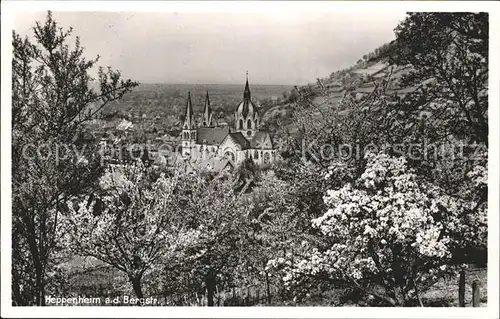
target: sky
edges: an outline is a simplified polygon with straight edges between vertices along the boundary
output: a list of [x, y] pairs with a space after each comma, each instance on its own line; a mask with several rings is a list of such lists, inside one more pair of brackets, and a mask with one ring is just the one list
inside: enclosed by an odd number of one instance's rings
[[[365, 54], [394, 39], [394, 29], [405, 16], [404, 11], [378, 12], [272, 12], [241, 13], [237, 12], [167, 12], [156, 13], [143, 12], [56, 12], [52, 14], [62, 28], [73, 27], [73, 34], [79, 36], [88, 59], [100, 54], [99, 65], [112, 67], [121, 71], [123, 76], [144, 83], [230, 84], [244, 83], [246, 70], [251, 83], [260, 84], [298, 85], [314, 82], [317, 77], [325, 77], [335, 71], [352, 65]], [[44, 20], [46, 12], [21, 12], [14, 17], [14, 30], [23, 35], [32, 35], [31, 28], [35, 22]]]

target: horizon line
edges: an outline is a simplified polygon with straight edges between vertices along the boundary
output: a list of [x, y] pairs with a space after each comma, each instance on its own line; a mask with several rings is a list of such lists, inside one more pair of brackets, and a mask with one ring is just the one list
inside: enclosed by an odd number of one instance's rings
[[[138, 81], [139, 85], [144, 84], [150, 84], [177, 85], [240, 85], [245, 86], [244, 82], [243, 84], [232, 82], [227, 82], [201, 83], [196, 83], [174, 82], [160, 82], [142, 81]], [[268, 83], [248, 83], [251, 85], [275, 86], [298, 86], [307, 85], [307, 83], [305, 84], [288, 84]]]

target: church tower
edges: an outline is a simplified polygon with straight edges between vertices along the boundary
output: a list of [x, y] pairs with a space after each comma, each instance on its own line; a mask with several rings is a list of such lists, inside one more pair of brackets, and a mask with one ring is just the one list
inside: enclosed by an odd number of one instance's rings
[[246, 82], [245, 87], [243, 95], [243, 99], [238, 106], [235, 113], [235, 121], [234, 123], [236, 131], [240, 132], [248, 139], [252, 139], [255, 135], [258, 130], [260, 122], [260, 118], [257, 109], [255, 105], [251, 100], [251, 94], [248, 81], [248, 73], [247, 71]]
[[188, 96], [187, 101], [183, 126], [182, 129], [182, 156], [188, 156], [192, 153], [192, 149], [195, 147], [196, 139], [196, 124], [193, 117], [193, 109], [192, 105], [190, 92], [188, 92]]
[[205, 101], [204, 112], [203, 114], [201, 127], [212, 127], [213, 125], [213, 114], [211, 109], [209, 95], [208, 91], [207, 90]]

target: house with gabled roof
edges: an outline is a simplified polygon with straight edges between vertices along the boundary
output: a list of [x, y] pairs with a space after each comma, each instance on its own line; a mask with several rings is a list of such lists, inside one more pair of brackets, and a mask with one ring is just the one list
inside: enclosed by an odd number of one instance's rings
[[181, 135], [182, 145], [181, 151], [183, 158], [194, 163], [199, 167], [211, 170], [217, 170], [221, 165], [225, 168], [237, 166], [247, 158], [251, 158], [257, 165], [269, 164], [276, 160], [276, 152], [270, 132], [260, 130], [260, 117], [257, 106], [252, 102], [247, 73], [246, 83], [243, 94], [243, 98], [236, 108], [233, 126], [226, 125], [218, 126], [211, 108], [208, 90], [205, 99], [204, 111], [199, 122], [194, 119], [194, 115], [190, 92], [188, 92], [185, 114]]

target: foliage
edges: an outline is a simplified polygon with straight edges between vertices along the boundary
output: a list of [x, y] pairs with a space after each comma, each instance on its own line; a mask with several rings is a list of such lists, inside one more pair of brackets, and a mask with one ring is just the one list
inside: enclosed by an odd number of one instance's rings
[[[207, 289], [208, 305], [214, 305], [214, 296], [216, 291], [234, 285], [237, 273], [235, 269], [240, 263], [240, 255], [248, 246], [246, 241], [248, 229], [248, 208], [240, 204], [241, 192], [234, 190], [239, 183], [228, 176], [221, 176], [211, 179], [206, 179], [200, 176], [187, 175], [182, 178], [182, 182], [176, 190], [176, 197], [182, 208], [182, 218], [190, 230], [197, 233], [188, 249], [178, 252], [176, 259], [173, 263], [162, 262], [161, 274], [167, 274], [163, 278], [163, 293], [185, 293]], [[172, 274], [178, 274], [177, 280], [173, 278]]]
[[[449, 196], [441, 188], [421, 181], [407, 166], [403, 158], [395, 158], [382, 154], [377, 155], [368, 155], [368, 164], [362, 176], [353, 184], [347, 184], [340, 189], [330, 190], [324, 200], [328, 208], [325, 214], [312, 222], [318, 228], [330, 244], [325, 250], [315, 249], [307, 259], [297, 260], [293, 263], [282, 261], [286, 274], [283, 280], [291, 282], [302, 275], [322, 275], [341, 281], [370, 295], [392, 306], [405, 305], [424, 291], [448, 270], [453, 250], [465, 239], [486, 244], [486, 210], [479, 211], [472, 220], [468, 218], [476, 203]], [[275, 260], [272, 264], [279, 266], [279, 262]]]
[[376, 60], [381, 58], [390, 57], [392, 54], [394, 49], [395, 43], [395, 41], [391, 41], [393, 42], [386, 43], [379, 47], [374, 50], [374, 51], [364, 55], [363, 57], [363, 61], [368, 62]]
[[183, 304], [184, 297], [196, 292], [203, 294], [207, 290], [209, 305], [213, 305], [216, 291], [234, 285], [237, 279], [235, 269], [240, 266], [242, 253], [247, 245], [248, 209], [239, 203], [241, 191], [235, 191], [238, 187], [238, 175], [234, 180], [224, 176], [208, 176], [177, 173], [173, 175], [162, 173], [160, 169], [143, 167], [139, 161], [136, 166], [109, 171], [101, 180], [101, 192], [97, 198], [90, 197], [81, 202], [70, 205], [71, 213], [67, 220], [68, 236], [75, 253], [84, 256], [92, 256], [122, 271], [128, 278], [138, 298], [144, 296], [143, 286], [146, 281], [147, 294], [162, 295], [177, 303]]
[[101, 182], [102, 193], [96, 198], [92, 195], [78, 203], [69, 203], [70, 214], [66, 220], [68, 231], [68, 238], [75, 253], [82, 256], [92, 256], [110, 265], [123, 272], [128, 278], [136, 294], [139, 298], [143, 297], [141, 281], [145, 273], [152, 270], [161, 261], [165, 263], [174, 251], [180, 249], [196, 238], [196, 232], [188, 230], [183, 223], [182, 214], [182, 207], [176, 198], [175, 190], [179, 182], [179, 176], [167, 176], [156, 169], [143, 167], [139, 161], [136, 166], [125, 169], [112, 170], [102, 177]]
[[458, 137], [488, 145], [488, 119], [487, 115], [488, 101], [488, 13], [411, 13], [396, 29], [397, 45], [396, 53], [391, 56], [393, 63], [412, 66], [412, 71], [403, 78], [404, 85], [418, 85], [417, 89], [413, 94], [409, 94], [403, 102], [405, 116], [416, 116], [423, 111], [431, 112], [430, 118], [427, 122], [440, 138], [453, 134]]
[[13, 32], [12, 91], [12, 150], [13, 202], [13, 279], [12, 286], [14, 305], [44, 304], [45, 291], [51, 282], [47, 275], [59, 261], [56, 254], [61, 248], [59, 244], [59, 222], [65, 211], [63, 203], [67, 200], [94, 189], [96, 179], [101, 174], [96, 144], [87, 134], [86, 123], [97, 117], [99, 111], [112, 101], [119, 99], [137, 83], [122, 80], [118, 71], [100, 68], [97, 81], [99, 90], [93, 90], [93, 78], [88, 74], [99, 59], [87, 60], [78, 37], [72, 47], [68, 44], [72, 30], [66, 31], [59, 27], [49, 11], [45, 23], [37, 23], [33, 28], [34, 40], [23, 38]]
[[242, 162], [236, 169], [235, 175], [237, 179], [237, 185], [235, 190], [243, 193], [250, 192], [255, 185], [256, 182], [259, 178], [259, 167], [255, 163], [251, 157], [243, 160]]

